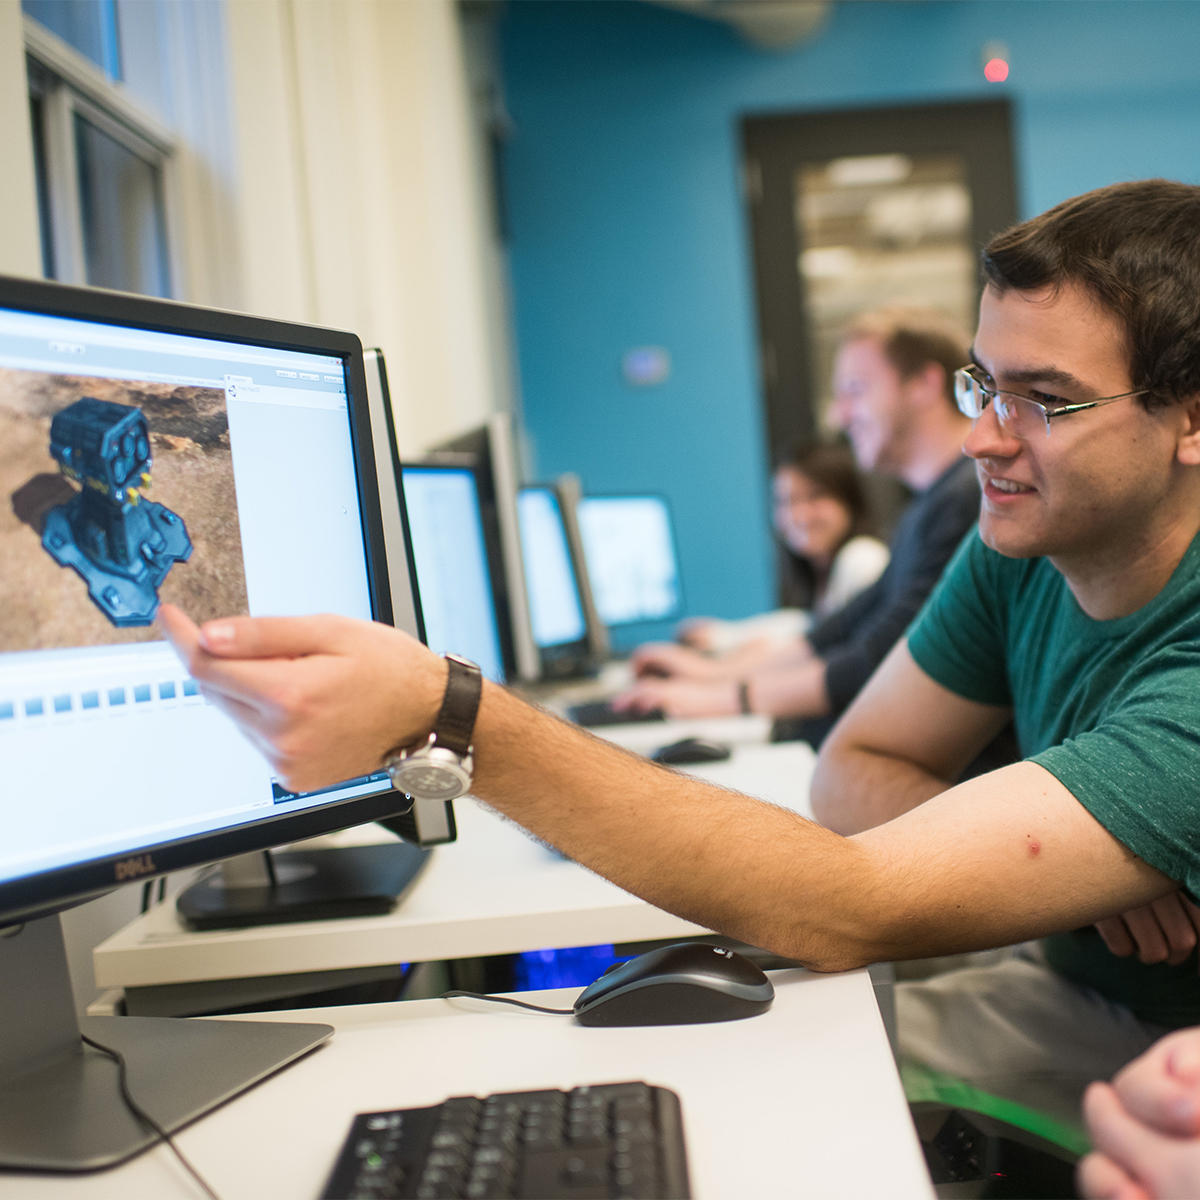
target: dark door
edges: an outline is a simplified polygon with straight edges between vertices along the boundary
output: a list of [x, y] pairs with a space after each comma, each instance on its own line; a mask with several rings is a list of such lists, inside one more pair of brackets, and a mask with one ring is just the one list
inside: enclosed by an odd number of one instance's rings
[[1010, 106], [1006, 100], [755, 116], [743, 120], [744, 167], [752, 227], [766, 421], [772, 462], [822, 428], [837, 327], [857, 311], [892, 301], [911, 300], [943, 307], [973, 329], [979, 289], [979, 251], [992, 235], [1017, 221]]

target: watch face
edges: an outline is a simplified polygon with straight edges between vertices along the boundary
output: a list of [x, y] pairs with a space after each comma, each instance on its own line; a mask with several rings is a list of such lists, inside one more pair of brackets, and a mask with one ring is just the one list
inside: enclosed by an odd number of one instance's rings
[[438, 800], [451, 800], [465, 794], [470, 784], [470, 775], [461, 768], [449, 765], [441, 765], [419, 760], [400, 764], [391, 771], [393, 785], [399, 790], [417, 799]]

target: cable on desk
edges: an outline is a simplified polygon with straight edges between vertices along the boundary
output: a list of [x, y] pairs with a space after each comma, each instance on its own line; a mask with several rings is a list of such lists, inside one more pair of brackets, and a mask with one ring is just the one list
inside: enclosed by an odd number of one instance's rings
[[134, 1116], [152, 1130], [163, 1141], [211, 1200], [221, 1200], [213, 1189], [184, 1155], [164, 1128], [139, 1105], [133, 1097], [128, 1086], [126, 1060], [120, 1051], [102, 1044], [87, 1035], [81, 1035], [83, 1042], [113, 1059], [117, 1063], [119, 1088], [123, 1101]]
[[574, 1009], [558, 1009], [535, 1005], [525, 1002], [505, 997], [460, 990], [453, 990], [442, 993], [442, 997], [447, 999], [459, 997], [470, 998], [489, 1002], [506, 1004], [532, 1011], [556, 1015], [574, 1015]]

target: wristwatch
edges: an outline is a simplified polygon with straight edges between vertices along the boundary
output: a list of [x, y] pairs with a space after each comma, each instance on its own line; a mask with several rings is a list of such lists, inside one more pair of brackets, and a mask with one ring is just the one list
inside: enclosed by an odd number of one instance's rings
[[397, 790], [416, 800], [452, 800], [467, 793], [471, 786], [473, 770], [473, 731], [482, 692], [482, 675], [479, 667], [465, 658], [447, 653], [448, 676], [442, 705], [431, 734], [417, 745], [396, 749], [384, 757], [383, 764]]

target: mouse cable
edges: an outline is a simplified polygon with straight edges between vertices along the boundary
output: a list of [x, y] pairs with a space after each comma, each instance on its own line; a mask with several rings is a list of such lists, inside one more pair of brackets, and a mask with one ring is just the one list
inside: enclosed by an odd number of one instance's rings
[[574, 1009], [558, 1009], [540, 1006], [505, 997], [461, 990], [453, 990], [442, 993], [442, 998], [448, 999], [459, 997], [470, 998], [495, 1003], [507, 1004], [532, 1011], [556, 1015], [574, 1015]]
[[211, 1200], [219, 1200], [217, 1194], [177, 1146], [169, 1133], [137, 1103], [129, 1090], [127, 1076], [127, 1064], [124, 1056], [120, 1051], [102, 1044], [85, 1034], [81, 1034], [82, 1041], [114, 1060], [117, 1064], [119, 1089], [124, 1102], [134, 1116], [148, 1127], [163, 1141]]

